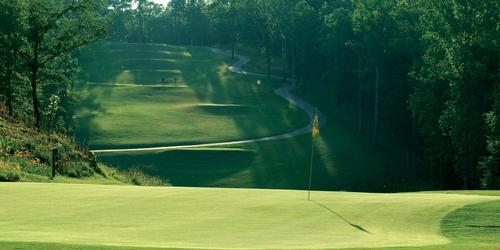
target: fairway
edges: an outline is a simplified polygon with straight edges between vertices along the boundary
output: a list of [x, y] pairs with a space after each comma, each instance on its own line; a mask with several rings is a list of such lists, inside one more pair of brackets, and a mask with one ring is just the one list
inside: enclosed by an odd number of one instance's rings
[[0, 242], [39, 242], [81, 245], [104, 245], [138, 247], [211, 248], [291, 249], [354, 248], [370, 247], [446, 245], [450, 241], [440, 234], [440, 221], [451, 211], [467, 204], [496, 200], [496, 197], [469, 195], [409, 193], [403, 194], [380, 194], [337, 192], [316, 192], [312, 194], [313, 202], [307, 201], [305, 191], [236, 189], [214, 189], [84, 185], [73, 184], [16, 184], [0, 183], [0, 199], [7, 202], [0, 205]]
[[281, 87], [283, 83], [254, 76], [243, 76], [231, 72], [226, 68], [231, 64], [230, 57], [219, 55], [206, 48], [185, 47], [151, 44], [100, 43], [83, 50], [80, 56], [81, 65], [78, 92], [82, 100], [76, 112], [76, 135], [80, 142], [94, 149], [118, 148], [193, 144], [259, 138], [289, 132], [308, 125], [308, 117], [306, 113], [274, 93], [275, 89]]

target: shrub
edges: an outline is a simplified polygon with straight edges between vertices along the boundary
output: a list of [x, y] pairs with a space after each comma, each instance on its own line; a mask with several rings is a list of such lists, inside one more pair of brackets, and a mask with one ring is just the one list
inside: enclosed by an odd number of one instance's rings
[[135, 185], [148, 186], [164, 186], [168, 184], [163, 181], [163, 180], [157, 177], [150, 176], [144, 173], [140, 170], [137, 168], [132, 168], [122, 172], [123, 175], [127, 176], [131, 183]]
[[90, 177], [94, 175], [94, 173], [89, 167], [87, 162], [83, 161], [72, 161], [62, 165], [64, 166], [61, 168], [63, 169], [59, 169], [59, 173], [73, 178], [77, 178]]
[[8, 170], [0, 169], [0, 182], [16, 182], [20, 180], [20, 176], [18, 172], [12, 170]]

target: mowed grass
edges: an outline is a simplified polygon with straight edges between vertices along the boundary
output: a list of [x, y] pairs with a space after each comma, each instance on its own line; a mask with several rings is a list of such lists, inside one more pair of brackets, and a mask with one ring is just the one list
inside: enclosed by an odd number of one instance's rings
[[[421, 193], [381, 194], [338, 192], [312, 192], [313, 202], [307, 200], [305, 191], [238, 189], [220, 189], [84, 185], [70, 184], [0, 183], [0, 199], [5, 201], [0, 208], [0, 247], [8, 248], [16, 246], [30, 248], [42, 247], [71, 249], [71, 245], [92, 249], [99, 245], [128, 247], [199, 248], [231, 249], [236, 248], [267, 249], [317, 249], [340, 248], [405, 247], [445, 245], [452, 242], [440, 233], [440, 222], [450, 212], [465, 205], [476, 206], [489, 203], [490, 213], [499, 207], [498, 197], [473, 195]], [[498, 223], [498, 217], [469, 222], [474, 215], [481, 214], [480, 209], [464, 217], [459, 215], [451, 219], [486, 227]], [[484, 233], [493, 238], [499, 234], [494, 229]], [[496, 246], [494, 241], [487, 246]]]
[[[254, 77], [243, 76], [229, 72], [227, 68], [231, 63], [229, 58], [215, 54], [206, 48], [182, 47], [154, 44], [98, 43], [80, 52], [81, 69], [79, 75], [80, 83], [78, 88], [81, 99], [76, 115], [76, 134], [80, 141], [94, 149], [119, 148], [215, 142], [257, 138], [291, 131], [307, 125], [308, 119], [304, 112], [275, 94], [274, 89], [280, 87], [282, 83]], [[262, 84], [256, 84], [259, 79]]]
[[[82, 142], [89, 141], [92, 148], [194, 143], [209, 141], [237, 139], [260, 135], [302, 127], [307, 121], [305, 114], [273, 93], [271, 89], [282, 84], [264, 81], [260, 86], [255, 84], [257, 78], [249, 78], [227, 72], [228, 58], [213, 54], [208, 50], [200, 48], [183, 48], [164, 45], [101, 44], [86, 51], [81, 63], [87, 67], [99, 67], [104, 69], [92, 69], [84, 72], [108, 72], [108, 68], [119, 68], [123, 65], [132, 66], [131, 59], [139, 57], [150, 58], [135, 61], [134, 67], [145, 70], [144, 62], [150, 69], [167, 68], [181, 68], [194, 69], [201, 67], [199, 71], [183, 71], [183, 79], [205, 79], [202, 85], [193, 84], [186, 88], [185, 83], [167, 84], [163, 87], [147, 87], [127, 86], [128, 82], [113, 86], [84, 85], [82, 93], [87, 97], [78, 116], [79, 124], [78, 136]], [[283, 140], [214, 148], [190, 150], [159, 151], [135, 153], [107, 153], [98, 155], [100, 160], [121, 169], [138, 168], [150, 175], [157, 176], [175, 186], [198, 186], [297, 189], [306, 189], [310, 158], [311, 139], [308, 135]], [[407, 191], [420, 190], [428, 185], [425, 181], [414, 177], [422, 174], [417, 166], [408, 166], [408, 152], [405, 148], [395, 147], [388, 148], [373, 144], [371, 136], [357, 134], [351, 123], [344, 124], [332, 113], [316, 141], [313, 180], [313, 188], [320, 190], [373, 191], [382, 192]], [[223, 92], [227, 98], [236, 96], [238, 88], [257, 89], [259, 94], [248, 98], [248, 105], [238, 99], [233, 101], [209, 101], [212, 97], [219, 98]], [[208, 68], [221, 64], [220, 69], [223, 73], [222, 84], [209, 84], [212, 78], [204, 76]], [[262, 60], [255, 56], [255, 51], [243, 51], [242, 54], [254, 55], [247, 69], [259, 71]], [[210, 95], [200, 90], [200, 86], [215, 86], [217, 91]], [[144, 84], [157, 85], [152, 79], [137, 79]], [[113, 81], [115, 73], [98, 80], [106, 82]], [[93, 80], [91, 76], [82, 75], [82, 79]], [[304, 118], [303, 124], [296, 121], [300, 117]], [[310, 103], [316, 105], [314, 98], [309, 98]], [[318, 90], [317, 97], [326, 95]]]
[[[307, 189], [308, 182], [311, 148], [311, 138], [309, 134], [282, 140], [212, 148], [203, 148], [195, 150], [180, 150], [125, 153], [104, 153], [97, 155], [100, 160], [121, 169], [139, 168], [147, 174], [160, 177], [165, 181], [175, 186], [239, 187], [250, 188]], [[325, 127], [321, 128], [320, 136], [315, 139], [315, 150], [312, 187], [316, 190], [334, 190], [376, 192], [414, 191], [417, 185], [412, 179], [417, 170], [402, 164], [396, 164], [383, 157], [390, 153], [393, 158], [404, 158], [398, 162], [405, 162], [407, 152], [403, 149], [396, 151], [388, 151], [361, 139], [353, 133], [338, 125], [334, 117], [330, 117]]]

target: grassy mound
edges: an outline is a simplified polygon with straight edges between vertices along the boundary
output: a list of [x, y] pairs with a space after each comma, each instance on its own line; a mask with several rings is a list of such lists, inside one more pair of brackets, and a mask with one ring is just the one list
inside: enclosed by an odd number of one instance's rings
[[[383, 194], [332, 192], [316, 192], [312, 194], [313, 201], [307, 201], [307, 193], [302, 191], [233, 189], [165, 188], [124, 186], [49, 184], [5, 184], [0, 184], [0, 199], [10, 201], [0, 207], [0, 219], [3, 223], [0, 233], [0, 241], [54, 243], [80, 245], [100, 245], [134, 247], [208, 248], [297, 249], [355, 248], [428, 246], [451, 243], [440, 232], [440, 220], [450, 212], [465, 205], [498, 199], [494, 197], [471, 195], [411, 193], [399, 194]], [[465, 221], [465, 217], [457, 216], [458, 220]]]
[[[0, 182], [15, 182], [19, 181], [24, 182], [28, 181], [41, 182], [66, 182], [89, 183], [124, 184], [128, 183], [135, 184], [162, 184], [161, 180], [146, 176], [137, 170], [121, 171], [109, 167], [96, 161], [95, 156], [88, 151], [79, 147], [68, 137], [58, 134], [42, 132], [24, 124], [21, 121], [12, 119], [0, 115]], [[55, 161], [57, 176], [52, 178], [53, 149], [57, 149], [57, 153]]]

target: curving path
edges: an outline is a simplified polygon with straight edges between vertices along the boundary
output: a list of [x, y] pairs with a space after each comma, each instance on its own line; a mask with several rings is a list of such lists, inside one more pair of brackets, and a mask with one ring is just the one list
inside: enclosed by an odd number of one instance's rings
[[[275, 93], [303, 110], [308, 114], [310, 121], [306, 127], [287, 133], [271, 136], [261, 138], [233, 141], [211, 143], [184, 145], [152, 147], [135, 148], [121, 149], [114, 149], [92, 150], [90, 151], [94, 153], [108, 153], [131, 152], [137, 152], [181, 149], [198, 148], [220, 146], [225, 146], [243, 144], [259, 142], [270, 141], [285, 139], [305, 134], [310, 132], [312, 128], [312, 124], [315, 108], [307, 102], [293, 94], [291, 91], [294, 87], [291, 81], [288, 82], [291, 84], [275, 90]], [[243, 66], [250, 62], [249, 58], [245, 56], [236, 54], [235, 57], [238, 58], [238, 62], [229, 67], [229, 71], [240, 74], [245, 75], [268, 77], [267, 75], [258, 73], [248, 72], [242, 69]], [[319, 127], [323, 126], [326, 122], [326, 115], [318, 111], [319, 119]], [[231, 56], [230, 52], [226, 52], [219, 49], [211, 48], [212, 52], [227, 56]], [[272, 78], [277, 79], [283, 79], [283, 76], [271, 75]]]

